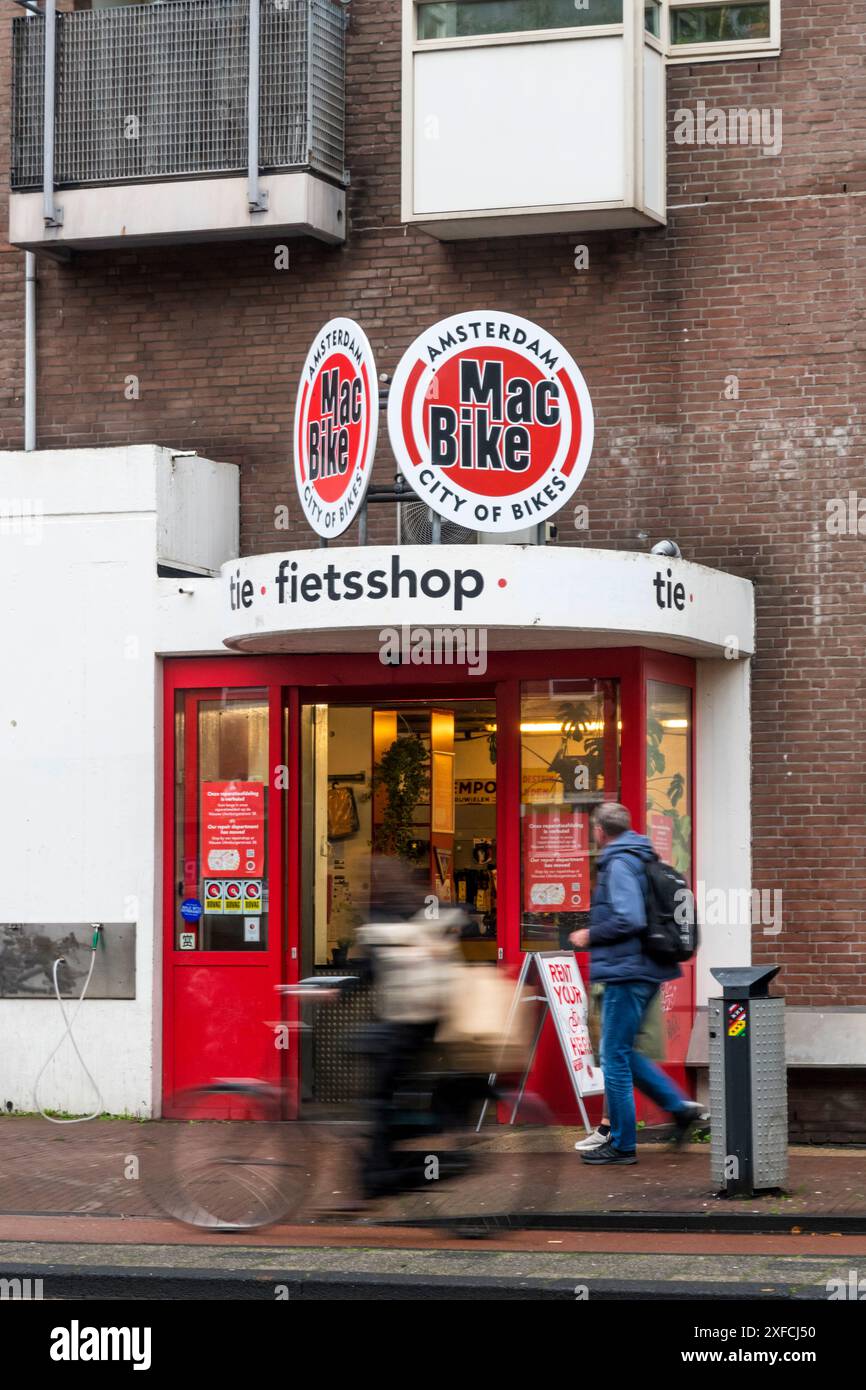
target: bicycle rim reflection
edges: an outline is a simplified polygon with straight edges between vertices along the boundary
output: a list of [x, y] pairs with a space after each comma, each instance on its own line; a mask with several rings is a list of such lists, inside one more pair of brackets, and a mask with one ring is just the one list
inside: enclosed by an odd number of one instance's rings
[[162, 1167], [157, 1198], [163, 1210], [182, 1222], [206, 1230], [249, 1230], [274, 1224], [301, 1201], [310, 1181], [303, 1162], [287, 1159], [282, 1125], [274, 1121], [270, 1100], [253, 1093], [242, 1094], [245, 1122], [211, 1119], [208, 1112], [220, 1090], [206, 1088], [184, 1098], [180, 1107], [183, 1120], [173, 1123], [168, 1158]]

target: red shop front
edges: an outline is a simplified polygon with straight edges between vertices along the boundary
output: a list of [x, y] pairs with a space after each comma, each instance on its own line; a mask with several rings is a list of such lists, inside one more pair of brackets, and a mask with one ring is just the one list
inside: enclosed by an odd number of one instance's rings
[[[354, 931], [366, 920], [372, 847], [385, 845], [429, 868], [431, 893], [464, 906], [468, 923], [461, 947], [468, 961], [517, 972], [526, 952], [565, 947], [570, 932], [586, 924], [595, 854], [589, 833], [589, 814], [601, 800], [622, 800], [663, 857], [694, 878], [694, 659], [636, 646], [496, 651], [476, 663], [383, 664], [378, 653], [249, 655], [165, 660], [163, 1113], [171, 1117], [175, 1094], [218, 1077], [259, 1077], [284, 1086], [285, 1118], [340, 1109], [352, 1090], [339, 1032], [359, 1019], [331, 1017], [275, 1046], [290, 1007], [274, 987], [316, 974], [345, 971]], [[663, 992], [666, 1066], [681, 1083], [694, 1013], [693, 966]], [[534, 1084], [564, 1123], [579, 1119], [566, 1069], [548, 1021], [537, 1059]], [[393, 800], [388, 789], [415, 766], [415, 798]], [[644, 1119], [661, 1118], [644, 1103]]]

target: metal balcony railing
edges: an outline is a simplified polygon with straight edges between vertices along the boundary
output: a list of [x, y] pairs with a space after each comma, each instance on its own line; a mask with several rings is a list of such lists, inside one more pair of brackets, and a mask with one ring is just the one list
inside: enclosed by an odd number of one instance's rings
[[[56, 14], [54, 187], [242, 173], [248, 162], [249, 0], [168, 0], [149, 4]], [[261, 170], [308, 168], [340, 181], [344, 178], [344, 11], [331, 0], [260, 0], [259, 124], [258, 161]], [[14, 191], [43, 187], [44, 19], [33, 17], [14, 20], [11, 184]]]

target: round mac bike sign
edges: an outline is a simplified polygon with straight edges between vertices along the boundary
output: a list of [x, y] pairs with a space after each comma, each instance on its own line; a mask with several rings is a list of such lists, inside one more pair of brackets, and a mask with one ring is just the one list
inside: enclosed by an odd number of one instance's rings
[[554, 337], [530, 321], [508, 313], [480, 310], [457, 314], [432, 326], [417, 338], [400, 361], [391, 386], [388, 407], [389, 437], [402, 472], [418, 496], [445, 518], [480, 531], [509, 533], [549, 519], [570, 499], [584, 476], [593, 445], [593, 417], [588, 388], [573, 358]]
[[294, 427], [294, 459], [296, 484], [305, 516], [317, 535], [332, 538], [344, 532], [356, 517], [370, 481], [378, 431], [378, 385], [372, 348], [362, 329], [350, 319], [336, 318], [327, 323], [317, 336], [305, 359], [296, 403]]

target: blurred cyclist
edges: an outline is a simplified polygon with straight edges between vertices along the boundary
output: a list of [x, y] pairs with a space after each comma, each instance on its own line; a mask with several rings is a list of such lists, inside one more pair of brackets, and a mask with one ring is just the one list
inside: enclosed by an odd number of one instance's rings
[[465, 915], [430, 898], [428, 878], [398, 858], [375, 854], [372, 863], [370, 921], [358, 931], [353, 957], [359, 955], [373, 975], [374, 1003], [378, 1024], [373, 1036], [372, 1136], [362, 1167], [364, 1194], [370, 1198], [399, 1190], [407, 1181], [407, 1172], [396, 1163], [393, 1131], [394, 1095], [400, 1079], [410, 1074], [433, 1039], [438, 1023], [447, 1013], [450, 994], [462, 965], [458, 934]]

